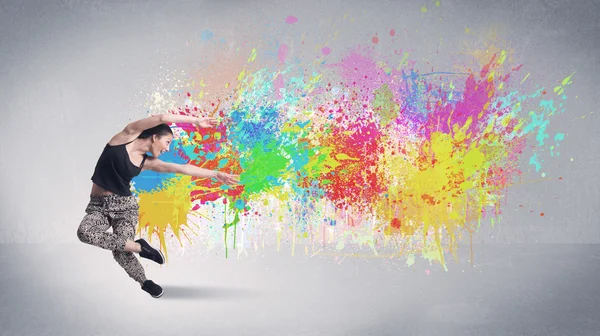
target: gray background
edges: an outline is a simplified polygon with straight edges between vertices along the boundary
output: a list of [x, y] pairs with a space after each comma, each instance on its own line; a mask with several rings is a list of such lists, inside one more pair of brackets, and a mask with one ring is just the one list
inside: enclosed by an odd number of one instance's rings
[[[597, 97], [599, 93], [600, 9], [599, 1], [443, 1], [437, 10], [433, 1], [330, 1], [326, 2], [242, 1], [183, 1], [164, 3], [160, 1], [2, 1], [0, 5], [0, 109], [3, 134], [0, 143], [0, 198], [0, 286], [0, 334], [15, 335], [62, 334], [147, 334], [332, 335], [470, 335], [600, 335], [599, 298], [600, 226], [597, 222], [599, 145]], [[413, 269], [389, 259], [306, 257], [268, 250], [240, 259], [226, 259], [220, 254], [180, 256], [162, 269], [148, 264], [149, 276], [165, 287], [165, 297], [152, 301], [112, 262], [110, 253], [78, 243], [75, 233], [88, 199], [91, 174], [103, 144], [129, 121], [145, 116], [143, 92], [150, 91], [160, 77], [159, 66], [170, 64], [174, 69], [186, 62], [185, 42], [205, 29], [230, 35], [271, 25], [292, 14], [300, 19], [298, 29], [314, 36], [326, 30], [346, 13], [356, 19], [331, 46], [335, 51], [391, 29], [419, 28], [419, 34], [409, 35], [416, 58], [429, 56], [437, 62], [449, 62], [434, 51], [442, 36], [447, 52], [458, 52], [465, 27], [475, 32], [495, 31], [509, 42], [535, 82], [550, 86], [575, 71], [565, 114], [553, 120], [550, 129], [566, 133], [559, 158], [546, 163], [544, 170], [551, 177], [563, 176], [562, 181], [517, 185], [509, 190], [501, 224], [483, 230], [477, 235], [475, 267], [463, 260], [445, 272], [420, 260]], [[424, 3], [433, 14], [425, 17], [419, 10]], [[523, 161], [525, 176], [537, 177]]]

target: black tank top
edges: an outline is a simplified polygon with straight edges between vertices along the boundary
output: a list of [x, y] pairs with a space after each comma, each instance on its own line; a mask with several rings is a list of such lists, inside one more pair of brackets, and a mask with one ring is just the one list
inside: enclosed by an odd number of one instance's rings
[[132, 195], [130, 188], [130, 182], [132, 178], [140, 174], [147, 156], [145, 153], [140, 167], [135, 166], [130, 159], [125, 146], [133, 141], [124, 144], [112, 146], [107, 143], [96, 165], [94, 173], [91, 179], [94, 183], [103, 188], [116, 194], [124, 196], [128, 196]]

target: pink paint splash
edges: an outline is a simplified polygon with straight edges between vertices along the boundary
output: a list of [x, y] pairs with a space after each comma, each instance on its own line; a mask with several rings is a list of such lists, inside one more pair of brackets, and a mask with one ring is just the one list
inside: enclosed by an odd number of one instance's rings
[[292, 16], [288, 16], [285, 20], [285, 22], [289, 24], [293, 24], [297, 22], [299, 20], [296, 17]]
[[283, 44], [279, 47], [278, 52], [278, 57], [280, 64], [286, 63], [285, 62], [286, 58], [288, 54], [289, 50], [287, 46], [288, 45]]
[[[428, 124], [425, 127], [425, 134], [429, 139], [431, 132], [437, 132], [452, 133], [451, 124], [462, 128], [469, 120], [470, 124], [466, 134], [480, 134], [487, 125], [487, 121], [493, 116], [501, 117], [510, 112], [512, 108], [511, 106], [500, 108], [499, 104], [494, 105], [493, 102], [496, 97], [489, 92], [494, 92], [494, 82], [490, 81], [487, 77], [491, 67], [495, 64], [496, 56], [493, 55], [490, 62], [485, 65], [479, 73], [480, 78], [476, 78], [476, 74], [472, 73], [467, 77], [463, 94], [464, 99], [458, 102], [455, 106], [446, 102], [445, 96], [440, 94], [442, 97], [442, 104], [443, 108], [435, 108], [429, 105], [426, 110], [431, 111], [431, 117]], [[502, 81], [507, 81], [510, 76], [510, 72], [499, 79]], [[472, 136], [466, 144], [478, 139]]]
[[386, 84], [393, 93], [395, 99], [402, 99], [400, 95], [404, 93], [402, 87], [403, 83], [399, 80], [393, 80], [396, 78], [402, 78], [402, 74], [398, 70], [393, 70], [391, 75], [386, 74], [382, 67], [378, 66], [369, 51], [357, 47], [356, 49], [348, 52], [346, 56], [342, 58], [341, 62], [329, 66], [339, 68], [341, 76], [344, 80], [347, 87], [353, 87], [359, 89], [360, 99], [370, 101], [373, 99], [375, 90]]
[[329, 47], [326, 47], [322, 48], [322, 53], [325, 55], [329, 55], [331, 53], [331, 49]]
[[280, 74], [278, 74], [274, 80], [273, 82], [273, 86], [276, 100], [277, 99], [282, 99], [283, 96], [282, 95], [280, 89], [284, 88], [285, 85], [284, 82], [283, 76]]

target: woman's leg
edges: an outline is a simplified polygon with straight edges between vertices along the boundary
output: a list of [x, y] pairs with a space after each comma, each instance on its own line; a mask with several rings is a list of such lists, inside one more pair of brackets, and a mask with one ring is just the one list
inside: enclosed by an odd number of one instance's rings
[[[162, 288], [153, 282], [146, 279], [144, 270], [141, 264], [132, 252], [139, 252], [141, 257], [157, 260], [162, 264], [163, 259], [158, 258], [161, 252], [152, 248], [142, 239], [137, 242], [133, 241], [138, 218], [138, 211], [139, 207], [135, 198], [131, 196], [123, 196], [111, 195], [109, 196], [91, 196], [91, 200], [86, 210], [86, 215], [78, 230], [78, 236], [83, 242], [111, 250], [115, 259], [128, 275], [140, 284], [142, 289], [154, 297], [160, 297], [163, 292]], [[112, 233], [105, 232], [112, 225]]]
[[[139, 248], [139, 244], [132, 241], [135, 236], [135, 229], [138, 219], [138, 214], [137, 210], [130, 210], [132, 211], [127, 211], [115, 213], [112, 219], [112, 225], [114, 234], [119, 236], [121, 240], [132, 242], [134, 244]], [[121, 250], [113, 250], [113, 254], [114, 258], [130, 277], [142, 285], [143, 285], [146, 280], [145, 272], [141, 264], [131, 251]]]
[[99, 211], [93, 211], [87, 213], [80, 224], [77, 231], [77, 235], [80, 241], [84, 243], [111, 250], [116, 248], [120, 245], [120, 241], [115, 239], [111, 233], [106, 232], [110, 226], [108, 219], [105, 214]]
[[139, 253], [141, 250], [141, 245], [131, 240], [126, 239], [124, 244], [123, 239], [115, 233], [106, 232], [110, 226], [107, 216], [100, 211], [94, 211], [85, 215], [77, 231], [77, 236], [81, 242], [110, 250], [120, 250]]

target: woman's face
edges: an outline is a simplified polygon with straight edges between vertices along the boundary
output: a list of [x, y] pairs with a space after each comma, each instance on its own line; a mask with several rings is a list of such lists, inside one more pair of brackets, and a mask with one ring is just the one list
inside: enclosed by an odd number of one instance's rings
[[151, 146], [151, 152], [154, 157], [157, 157], [166, 152], [170, 150], [170, 145], [173, 139], [173, 136], [169, 134], [170, 135], [153, 135], [153, 142]]

